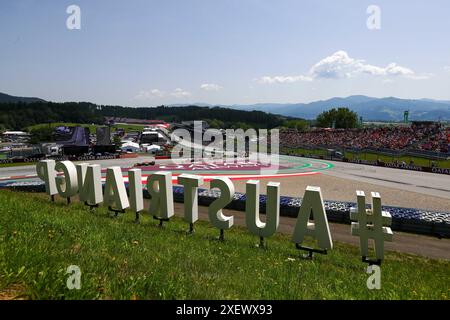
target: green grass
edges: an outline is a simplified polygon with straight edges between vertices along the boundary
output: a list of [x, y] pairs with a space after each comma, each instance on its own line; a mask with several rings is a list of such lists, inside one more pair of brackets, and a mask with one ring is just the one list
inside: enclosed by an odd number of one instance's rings
[[12, 167], [21, 166], [34, 165], [37, 163], [35, 162], [14, 162], [12, 163], [0, 163], [0, 168], [5, 167]]
[[[344, 156], [350, 160], [357, 158], [361, 160], [375, 161], [378, 159], [385, 162], [392, 162], [396, 160], [400, 162], [404, 161], [405, 163], [409, 164], [411, 160], [413, 161], [415, 166], [431, 167], [432, 160], [426, 158], [410, 156], [389, 156], [372, 152], [364, 152], [358, 153], [346, 151]], [[304, 155], [310, 157], [314, 155], [319, 156], [328, 156], [328, 151], [324, 149], [316, 149], [294, 148], [281, 148], [280, 151], [287, 154]], [[437, 167], [442, 168], [450, 168], [450, 160], [435, 160]]]
[[[365, 272], [366, 265], [360, 261], [359, 248], [350, 245], [335, 243], [335, 249], [325, 255], [317, 255], [313, 261], [301, 259], [288, 235], [278, 234], [268, 240], [268, 250], [255, 247], [258, 239], [243, 228], [235, 227], [225, 233], [226, 241], [218, 242], [215, 238], [219, 232], [207, 222], [197, 222], [195, 235], [185, 235], [187, 225], [179, 218], [173, 218], [161, 229], [156, 226], [156, 221], [145, 216], [139, 225], [133, 224], [134, 214], [130, 212], [116, 218], [109, 217], [106, 208], [101, 207], [93, 211], [79, 203], [73, 202], [69, 207], [61, 198], [52, 204], [46, 195], [18, 193], [2, 190], [0, 195], [0, 296], [13, 288], [25, 298], [40, 299], [264, 299], [450, 299], [449, 261], [432, 260], [406, 254], [388, 253], [382, 267], [382, 290], [367, 290], [366, 283], [368, 276]], [[66, 270], [69, 265], [78, 265], [82, 273], [80, 290], [70, 290], [66, 288], [67, 277]]]
[[[60, 126], [80, 126], [89, 128], [90, 132], [90, 133], [95, 134], [96, 132], [96, 128], [100, 126], [101, 125], [91, 124], [70, 123], [60, 122], [56, 122], [58, 123], [44, 124], [37, 124], [26, 128], [27, 131], [30, 131], [34, 129], [39, 129], [43, 127], [48, 127], [49, 125], [53, 128]], [[119, 128], [123, 128], [126, 132], [131, 131], [142, 131], [145, 126], [144, 125], [122, 124], [117, 124], [112, 126], [112, 132], [113, 132]]]
[[[367, 152], [363, 153], [358, 153], [360, 154], [350, 152], [346, 152], [345, 156], [350, 159], [353, 159], [357, 157], [362, 160], [376, 161], [378, 159], [385, 162], [392, 162], [396, 160], [400, 162], [404, 161], [405, 163], [409, 164], [411, 160], [413, 161], [416, 166], [430, 167], [433, 160], [425, 158], [412, 156], [389, 156], [381, 154]], [[450, 160], [435, 160], [438, 167], [443, 168], [450, 168]]]
[[111, 127], [115, 129], [111, 130], [114, 131], [119, 128], [121, 128], [125, 130], [125, 132], [132, 131], [142, 131], [145, 126], [146, 125], [122, 124], [116, 124]]
[[317, 156], [326, 156], [328, 155], [328, 151], [323, 149], [318, 148], [316, 149], [294, 148], [285, 148], [281, 147], [280, 150], [281, 153], [300, 155], [305, 155], [306, 157]]

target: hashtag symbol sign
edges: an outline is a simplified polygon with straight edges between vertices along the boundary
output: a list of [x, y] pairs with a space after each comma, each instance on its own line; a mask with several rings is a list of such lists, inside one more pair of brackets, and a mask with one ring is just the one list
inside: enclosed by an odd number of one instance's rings
[[365, 193], [362, 191], [357, 191], [357, 208], [351, 208], [350, 215], [350, 219], [357, 222], [351, 222], [351, 234], [360, 238], [360, 250], [364, 260], [368, 256], [369, 244], [369, 239], [373, 240], [376, 259], [379, 261], [383, 260], [384, 256], [384, 241], [392, 241], [393, 233], [390, 227], [392, 220], [390, 213], [386, 211], [382, 211], [380, 194], [376, 192], [371, 192], [372, 201], [372, 205], [371, 209], [366, 209]]

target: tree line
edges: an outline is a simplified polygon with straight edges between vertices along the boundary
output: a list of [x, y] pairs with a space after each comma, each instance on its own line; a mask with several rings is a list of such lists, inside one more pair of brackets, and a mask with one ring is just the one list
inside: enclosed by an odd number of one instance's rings
[[104, 124], [104, 117], [114, 117], [144, 119], [158, 119], [170, 122], [176, 122], [198, 120], [208, 120], [217, 125], [219, 124], [225, 127], [232, 127], [239, 123], [246, 124], [254, 128], [272, 128], [280, 126], [285, 122], [286, 117], [281, 116], [258, 111], [247, 111], [218, 107], [201, 107], [197, 106], [175, 107], [164, 106], [140, 108], [136, 108], [117, 106], [96, 105], [96, 104], [84, 102], [67, 102], [63, 103], [47, 102], [38, 102], [26, 103], [21, 102], [17, 103], [0, 103], [0, 130], [22, 130], [26, 127], [42, 123], [63, 122]]
[[67, 102], [61, 103], [40, 101], [28, 103], [21, 102], [11, 103], [0, 103], [0, 130], [22, 130], [30, 126], [43, 123], [62, 122], [97, 124], [104, 124], [104, 117], [110, 117], [164, 120], [170, 122], [177, 122], [197, 120], [207, 121], [211, 127], [220, 128], [265, 128], [286, 127], [304, 131], [308, 130], [312, 126], [342, 128], [354, 128], [360, 125], [358, 115], [347, 108], [330, 109], [319, 114], [315, 121], [293, 118], [257, 111], [248, 111], [219, 107], [202, 107], [193, 105], [182, 107], [172, 107], [166, 106], [133, 108], [129, 107], [101, 105], [85, 102]]

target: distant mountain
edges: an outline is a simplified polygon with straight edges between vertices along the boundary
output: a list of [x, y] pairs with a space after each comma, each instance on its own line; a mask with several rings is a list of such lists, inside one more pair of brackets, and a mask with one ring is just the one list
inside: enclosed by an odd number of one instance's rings
[[168, 106], [172, 107], [184, 107], [191, 106], [208, 107], [214, 107], [218, 106], [219, 107], [223, 107], [230, 108], [230, 106], [224, 105], [215, 105], [207, 103], [199, 102], [196, 102], [192, 103], [187, 103], [171, 104]]
[[[427, 99], [402, 99], [393, 97], [379, 98], [370, 97], [362, 95], [354, 95], [347, 97], [335, 97], [327, 100], [323, 100], [307, 103], [263, 103], [248, 105], [227, 105], [219, 104], [215, 105], [204, 103], [176, 104], [170, 106], [175, 107], [197, 106], [208, 107], [217, 107], [228, 108], [247, 111], [259, 111], [286, 116], [309, 119], [315, 119], [319, 113], [332, 108], [347, 107], [362, 116], [364, 120], [375, 121], [399, 121], [403, 120], [404, 111], [409, 110], [409, 120], [450, 120], [450, 101]], [[0, 103], [11, 103], [23, 102], [27, 103], [36, 102], [46, 102], [45, 100], [33, 97], [18, 97], [0, 93]]]
[[345, 107], [357, 112], [364, 120], [381, 121], [401, 121], [403, 118], [404, 111], [409, 110], [409, 120], [450, 120], [450, 101], [441, 101], [429, 99], [423, 99], [417, 100], [394, 98], [396, 97], [376, 98], [359, 95], [355, 95], [344, 98], [337, 97], [326, 100], [322, 100], [309, 103], [279, 104], [275, 103], [263, 103], [251, 105], [234, 105], [230, 108], [245, 110], [255, 110], [288, 116], [310, 119], [314, 119], [319, 113], [332, 108]]
[[36, 102], [45, 102], [45, 100], [39, 98], [31, 97], [21, 97], [13, 96], [6, 94], [0, 92], [0, 103], [12, 103], [23, 102], [27, 103]]
[[450, 100], [439, 100], [429, 99], [423, 98], [425, 99], [421, 99], [422, 101], [435, 102], [439, 103], [450, 104]]

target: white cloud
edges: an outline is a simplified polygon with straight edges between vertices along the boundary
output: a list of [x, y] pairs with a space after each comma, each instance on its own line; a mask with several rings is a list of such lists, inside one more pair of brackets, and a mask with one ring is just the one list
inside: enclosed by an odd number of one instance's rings
[[309, 82], [313, 80], [312, 78], [308, 76], [299, 75], [297, 76], [264, 76], [260, 78], [255, 79], [255, 82], [256, 81], [263, 84], [284, 83], [292, 83], [296, 82], [303, 81]]
[[170, 95], [177, 98], [183, 98], [190, 97], [191, 95], [191, 93], [180, 88], [176, 88]]
[[398, 77], [402, 77], [415, 80], [419, 80], [428, 79], [432, 74], [418, 75], [409, 68], [401, 66], [395, 63], [391, 63], [384, 67], [368, 64], [363, 60], [350, 57], [347, 52], [340, 50], [314, 64], [310, 69], [308, 73], [304, 75], [286, 76], [264, 76], [254, 80], [263, 84], [286, 83], [292, 83], [302, 81], [310, 82], [316, 79], [332, 79], [353, 78], [363, 74], [388, 78]]
[[135, 99], [140, 100], [152, 100], [165, 98], [171, 96], [177, 98], [186, 98], [191, 96], [191, 93], [187, 91], [180, 88], [176, 88], [176, 89], [169, 93], [167, 93], [158, 89], [145, 90], [141, 90], [135, 97]]
[[200, 85], [200, 89], [207, 91], [218, 91], [223, 88], [222, 87], [216, 84], [210, 83], [205, 83]]
[[352, 58], [346, 52], [341, 50], [323, 59], [310, 68], [310, 75], [314, 78], [329, 78], [334, 79], [355, 77], [362, 74], [367, 74], [375, 76], [402, 76], [413, 79], [419, 79], [425, 77], [416, 75], [415, 72], [408, 68], [400, 66], [395, 63], [391, 63], [384, 67], [377, 66], [365, 63], [364, 60]]
[[450, 72], [450, 66], [445, 66], [444, 69], [445, 71]]
[[158, 89], [152, 89], [147, 91], [145, 90], [141, 90], [135, 97], [135, 99], [140, 100], [147, 100], [152, 99], [161, 98], [165, 97], [166, 93]]

